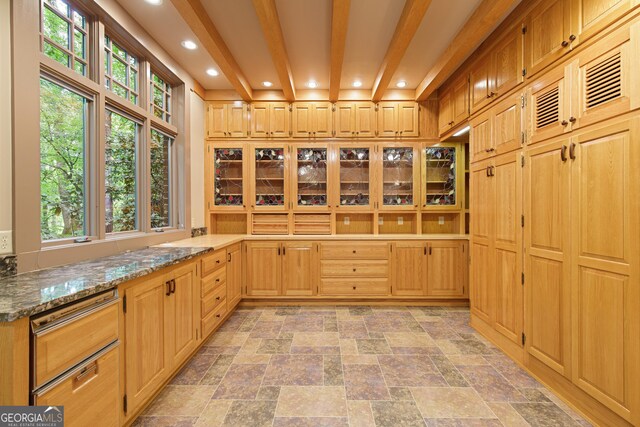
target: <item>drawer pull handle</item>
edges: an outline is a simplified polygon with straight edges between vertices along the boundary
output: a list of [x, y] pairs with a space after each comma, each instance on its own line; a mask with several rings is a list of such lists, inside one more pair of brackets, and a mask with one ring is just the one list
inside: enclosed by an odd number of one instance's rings
[[216, 260], [216, 264], [219, 264], [220, 262], [220, 260]]
[[216, 283], [220, 282], [220, 279], [219, 278], [215, 280]]
[[220, 318], [221, 316], [221, 314], [217, 314], [216, 317], [216, 318]]
[[353, 290], [356, 290], [356, 286], [353, 286]]
[[220, 300], [221, 298], [222, 297], [218, 296], [217, 295], [216, 300]]
[[171, 294], [171, 285], [170, 281], [167, 281], [166, 284], [166, 290], [165, 295], [168, 296]]
[[73, 383], [74, 383], [74, 389], [89, 378], [90, 374], [97, 375], [98, 373], [98, 364], [96, 360], [93, 364], [82, 369], [80, 373], [74, 378]]
[[356, 254], [356, 250], [353, 250], [353, 254]]
[[356, 272], [356, 268], [353, 268], [353, 272]]

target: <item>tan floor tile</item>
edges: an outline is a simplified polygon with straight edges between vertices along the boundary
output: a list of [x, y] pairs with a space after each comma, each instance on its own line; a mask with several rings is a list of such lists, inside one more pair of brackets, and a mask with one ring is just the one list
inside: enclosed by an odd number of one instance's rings
[[452, 354], [447, 356], [453, 365], [458, 366], [470, 366], [485, 365], [489, 365], [488, 361], [484, 357], [480, 355], [464, 355]]
[[347, 401], [349, 418], [349, 427], [375, 427], [375, 423], [369, 401], [356, 401], [351, 400]]
[[272, 355], [266, 354], [237, 354], [232, 362], [235, 364], [268, 364]]
[[445, 339], [441, 340], [434, 340], [435, 343], [445, 355], [459, 355], [460, 351], [459, 347], [449, 340]]
[[526, 427], [530, 425], [522, 417], [509, 403], [499, 402], [489, 402], [488, 405], [501, 422], [506, 426], [513, 427]]
[[221, 426], [232, 402], [231, 400], [211, 400], [204, 409], [195, 425], [197, 427], [217, 427]]
[[355, 339], [340, 339], [340, 347], [341, 353], [342, 355], [349, 354], [358, 354], [358, 353], [357, 345]]
[[216, 332], [209, 340], [207, 344], [209, 346], [242, 346], [248, 338], [249, 333], [222, 332]]
[[344, 387], [336, 386], [282, 386], [280, 392], [276, 409], [276, 417], [342, 417], [347, 416], [346, 400]]
[[409, 332], [385, 332], [384, 334], [388, 342], [391, 347], [423, 347], [434, 346], [435, 344], [432, 338], [425, 333], [422, 334]]
[[213, 386], [197, 386], [167, 385], [143, 414], [148, 415], [194, 416], [199, 416], [211, 398], [216, 388]]
[[421, 413], [424, 418], [495, 418], [495, 416], [479, 395], [471, 388], [422, 387], [411, 388], [412, 394]]
[[346, 365], [355, 364], [360, 364], [373, 365], [378, 364], [378, 359], [376, 355], [362, 355], [346, 354], [342, 354], [342, 363]]
[[262, 339], [258, 338], [248, 338], [244, 343], [240, 349], [238, 353], [241, 354], [255, 354], [258, 348], [260, 347]]
[[336, 332], [295, 332], [293, 339], [292, 346], [297, 347], [329, 346], [339, 346], [339, 334]]

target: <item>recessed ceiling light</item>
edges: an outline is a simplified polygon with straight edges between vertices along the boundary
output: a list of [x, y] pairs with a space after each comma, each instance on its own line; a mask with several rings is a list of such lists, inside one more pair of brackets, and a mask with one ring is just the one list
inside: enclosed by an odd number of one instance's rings
[[309, 88], [316, 88], [318, 87], [318, 83], [316, 81], [312, 80], [311, 80], [305, 85]]
[[272, 87], [273, 85], [273, 83], [269, 81], [263, 81], [262, 84], [264, 87]]
[[212, 68], [210, 68], [206, 70], [206, 73], [210, 76], [214, 77], [219, 75], [219, 73], [216, 69]]
[[407, 85], [406, 81], [401, 81], [403, 80], [396, 82], [396, 87], [401, 88], [407, 87], [405, 86]]
[[461, 129], [457, 132], [452, 135], [455, 137], [457, 137], [467, 133], [470, 129], [470, 126], [467, 126]]
[[197, 47], [196, 43], [190, 40], [186, 40], [181, 43], [181, 45], [185, 48], [191, 50], [193, 50], [197, 48]]
[[360, 87], [362, 86], [362, 82], [360, 80], [356, 80], [352, 83], [353, 87]]
[[154, 5], [161, 5], [163, 2], [163, 0], [144, 0], [148, 3]]

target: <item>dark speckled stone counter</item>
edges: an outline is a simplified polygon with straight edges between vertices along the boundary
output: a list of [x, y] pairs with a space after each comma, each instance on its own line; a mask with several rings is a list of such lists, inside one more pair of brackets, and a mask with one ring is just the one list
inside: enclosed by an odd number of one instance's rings
[[33, 315], [105, 290], [113, 288], [122, 283], [151, 273], [164, 268], [209, 252], [212, 248], [204, 247], [152, 247], [149, 248], [73, 264], [36, 271], [0, 279], [0, 322], [7, 322]]

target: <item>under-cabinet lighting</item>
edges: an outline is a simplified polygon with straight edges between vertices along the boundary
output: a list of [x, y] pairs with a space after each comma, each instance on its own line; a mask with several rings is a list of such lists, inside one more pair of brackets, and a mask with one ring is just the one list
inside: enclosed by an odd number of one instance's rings
[[452, 135], [455, 137], [457, 137], [462, 135], [470, 131], [470, 126], [467, 126], [461, 129], [457, 132]]
[[195, 50], [197, 47], [196, 43], [190, 40], [186, 40], [181, 43], [181, 45], [185, 48], [191, 50]]
[[210, 68], [206, 70], [206, 73], [210, 76], [215, 77], [219, 75], [219, 73], [216, 69], [212, 68]]

